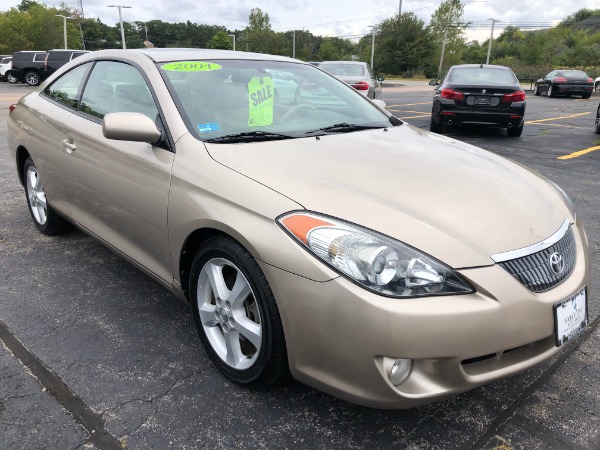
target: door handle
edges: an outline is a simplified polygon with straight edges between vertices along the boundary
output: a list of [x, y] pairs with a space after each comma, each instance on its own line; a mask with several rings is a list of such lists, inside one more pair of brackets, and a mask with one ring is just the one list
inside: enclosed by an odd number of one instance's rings
[[77, 147], [76, 145], [72, 143], [70, 139], [66, 139], [62, 140], [62, 142], [63, 146], [66, 148], [67, 152], [67, 153], [71, 153], [73, 151], [77, 149]]

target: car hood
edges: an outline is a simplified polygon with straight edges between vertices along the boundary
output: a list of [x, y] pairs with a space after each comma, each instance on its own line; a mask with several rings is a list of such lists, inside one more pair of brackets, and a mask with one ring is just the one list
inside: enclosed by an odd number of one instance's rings
[[490, 255], [524, 247], [545, 239], [558, 230], [570, 213], [561, 196], [545, 179], [525, 168], [484, 150], [446, 137], [432, 134], [405, 124], [385, 131], [381, 129], [299, 139], [239, 144], [206, 144], [207, 150], [215, 160], [271, 188], [303, 205], [306, 209], [336, 217], [380, 232], [422, 250], [457, 269], [494, 264]]

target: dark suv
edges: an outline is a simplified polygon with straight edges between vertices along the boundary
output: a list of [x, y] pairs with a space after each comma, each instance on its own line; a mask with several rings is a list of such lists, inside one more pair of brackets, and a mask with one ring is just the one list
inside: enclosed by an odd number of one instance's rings
[[45, 65], [44, 63], [47, 52], [43, 51], [20, 51], [13, 54], [11, 70], [5, 75], [10, 83], [25, 82], [31, 86], [35, 86], [39, 84], [41, 80], [41, 71]]
[[22, 51], [13, 53], [12, 68], [7, 75], [8, 81], [12, 83], [24, 82], [31, 86], [37, 86], [42, 81], [53, 73], [59, 68], [71, 60], [88, 52], [81, 50], [57, 49], [46, 52], [42, 51]]
[[54, 50], [49, 50], [45, 62], [45, 66], [43, 70], [43, 77], [44, 79], [48, 77], [58, 69], [70, 61], [90, 51], [80, 50], [56, 49]]

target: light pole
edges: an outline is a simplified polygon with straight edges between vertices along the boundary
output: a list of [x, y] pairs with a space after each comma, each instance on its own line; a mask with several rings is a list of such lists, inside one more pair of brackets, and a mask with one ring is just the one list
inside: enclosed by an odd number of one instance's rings
[[131, 6], [119, 5], [108, 5], [108, 7], [114, 7], [118, 8], [121, 32], [122, 40], [122, 45], [123, 49], [126, 49], [125, 37], [124, 32], [122, 16], [122, 8], [131, 8]]
[[376, 26], [369, 26], [367, 27], [372, 29], [372, 43], [371, 62], [371, 69], [374, 70], [374, 65], [373, 67], [374, 61], [374, 50], [375, 36]]
[[491, 52], [493, 36], [495, 23], [497, 22], [501, 22], [501, 21], [496, 19], [490, 18], [486, 19], [492, 21], [492, 25], [489, 43], [488, 48], [487, 56], [486, 60], [486, 64], [489, 64], [489, 61]]
[[236, 38], [235, 34], [229, 34], [228, 36], [232, 37], [233, 39], [233, 51], [235, 51], [236, 45]]
[[67, 16], [57, 14], [55, 16], [64, 18], [63, 19], [63, 23], [64, 39], [64, 48], [67, 49], [67, 26], [66, 21], [68, 20], [72, 20], [72, 18]]

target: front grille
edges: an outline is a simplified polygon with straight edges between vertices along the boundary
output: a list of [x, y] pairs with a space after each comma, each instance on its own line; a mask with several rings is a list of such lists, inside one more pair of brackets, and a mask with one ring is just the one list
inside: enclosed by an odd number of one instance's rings
[[[521, 283], [530, 290], [537, 293], [546, 291], [553, 288], [559, 284], [570, 275], [574, 267], [576, 258], [576, 249], [574, 237], [571, 226], [560, 240], [551, 246], [539, 252], [519, 258], [502, 262], [499, 264]], [[558, 275], [551, 269], [550, 256], [557, 253], [561, 256], [564, 263], [564, 269]]]

